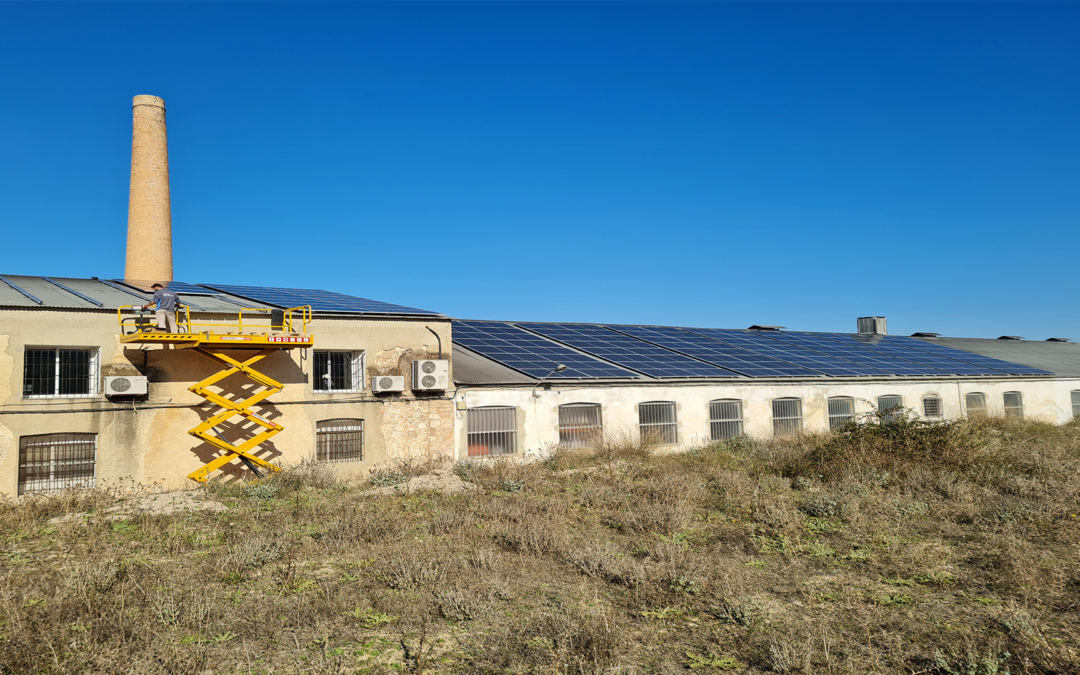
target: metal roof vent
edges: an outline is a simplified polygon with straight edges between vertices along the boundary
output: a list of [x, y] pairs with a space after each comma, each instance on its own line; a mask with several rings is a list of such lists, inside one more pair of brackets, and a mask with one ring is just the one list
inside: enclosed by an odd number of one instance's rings
[[1023, 340], [1024, 338], [1020, 336], [1015, 336], [1003, 335], [996, 339], [1003, 340]]
[[1046, 340], [1046, 341], [1055, 342], [1072, 342], [1072, 340], [1068, 338], [1052, 337]]
[[781, 326], [759, 325], [753, 325], [748, 328], [748, 330], [771, 331], [781, 331], [787, 327]]
[[858, 334], [883, 335], [887, 335], [887, 322], [885, 317], [879, 316], [874, 316], [870, 317], [858, 317]]
[[931, 338], [940, 337], [941, 333], [925, 332], [916, 332], [911, 335], [911, 337], [924, 338]]

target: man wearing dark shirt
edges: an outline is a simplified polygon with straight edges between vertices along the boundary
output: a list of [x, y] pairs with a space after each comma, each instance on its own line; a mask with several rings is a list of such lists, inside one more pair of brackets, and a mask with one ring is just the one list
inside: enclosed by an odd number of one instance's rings
[[155, 291], [152, 301], [143, 306], [145, 310], [152, 304], [156, 304], [156, 326], [158, 330], [177, 334], [176, 309], [181, 303], [176, 292], [164, 288], [162, 284], [154, 283], [151, 288]]

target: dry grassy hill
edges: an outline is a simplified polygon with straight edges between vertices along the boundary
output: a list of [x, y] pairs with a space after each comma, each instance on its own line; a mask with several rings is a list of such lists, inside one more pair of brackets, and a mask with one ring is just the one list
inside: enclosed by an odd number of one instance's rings
[[[0, 673], [681, 673], [932, 673], [966, 675], [1080, 672], [1080, 424], [1057, 427], [1037, 423], [988, 419], [973, 422], [862, 424], [837, 433], [764, 444], [742, 439], [678, 455], [655, 455], [639, 444], [611, 442], [591, 453], [559, 453], [542, 464], [458, 464], [453, 472], [481, 490], [365, 494], [372, 485], [337, 482], [317, 466], [301, 466], [255, 484], [210, 487], [158, 508], [102, 489], [1, 504]], [[375, 486], [399, 483], [432, 467], [390, 467], [374, 477]], [[434, 485], [455, 487], [445, 474]]]

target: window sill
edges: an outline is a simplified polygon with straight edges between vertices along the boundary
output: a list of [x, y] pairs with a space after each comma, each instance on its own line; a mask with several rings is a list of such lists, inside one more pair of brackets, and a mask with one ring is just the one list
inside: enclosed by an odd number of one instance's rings
[[313, 390], [313, 394], [323, 394], [327, 395], [340, 394], [349, 394], [364, 393], [365, 390], [361, 389], [354, 389], [350, 390]]
[[71, 394], [49, 395], [25, 395], [21, 398], [25, 400], [31, 400], [50, 399], [54, 400], [61, 399], [87, 399], [98, 398], [99, 394], [93, 393], [95, 394]]

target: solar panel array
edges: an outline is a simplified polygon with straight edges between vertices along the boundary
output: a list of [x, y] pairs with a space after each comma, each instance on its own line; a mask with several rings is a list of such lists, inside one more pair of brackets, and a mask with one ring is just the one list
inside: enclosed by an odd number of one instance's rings
[[212, 295], [215, 291], [193, 284], [177, 281], [160, 282], [156, 281], [130, 280], [118, 280], [114, 279], [112, 281], [146, 293], [153, 293], [152, 285], [156, 283], [161, 283], [169, 289], [179, 293], [191, 294]]
[[834, 333], [769, 332], [744, 330], [587, 324], [513, 323], [482, 321], [454, 321], [453, 328], [455, 342], [531, 376], [544, 378], [558, 362], [569, 366], [568, 370], [551, 377], [574, 378], [617, 378], [638, 377], [629, 371], [658, 379], [689, 378], [796, 378], [912, 376], [937, 377], [964, 375], [998, 376], [1009, 375], [1051, 375], [1046, 371], [900, 336], [870, 336]]
[[289, 308], [310, 305], [313, 311], [323, 312], [438, 315], [438, 313], [424, 310], [316, 289], [297, 289], [219, 284], [202, 284], [203, 287], [227, 293], [283, 308]]
[[[528, 375], [538, 378], [549, 376], [553, 378], [590, 379], [601, 378], [624, 379], [641, 378], [638, 374], [604, 362], [523, 330], [504, 323], [479, 321], [454, 321], [453, 326], [453, 341]], [[566, 365], [568, 369], [560, 373], [551, 373], [558, 364]]]
[[598, 325], [571, 324], [522, 323], [517, 325], [595, 356], [658, 379], [685, 378], [737, 377], [737, 373], [714, 366], [675, 352], [642, 341]]

